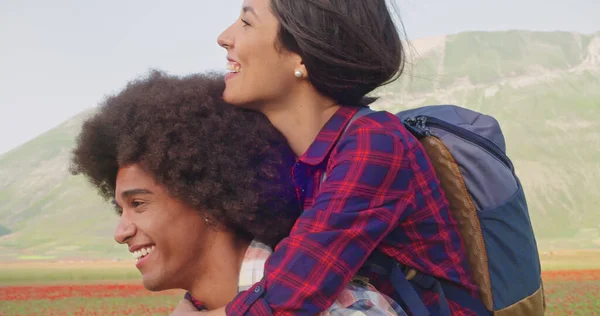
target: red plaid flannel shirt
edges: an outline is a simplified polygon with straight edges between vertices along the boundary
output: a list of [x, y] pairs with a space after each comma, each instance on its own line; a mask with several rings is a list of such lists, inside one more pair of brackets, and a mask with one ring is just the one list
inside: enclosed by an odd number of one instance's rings
[[[376, 112], [358, 119], [341, 135], [357, 108], [342, 106], [326, 124], [306, 153], [300, 157], [292, 172], [299, 197], [304, 200], [304, 211], [293, 228], [289, 237], [283, 240], [265, 264], [265, 277], [246, 291], [239, 293], [226, 309], [227, 315], [282, 315], [315, 314], [329, 307], [370, 255], [376, 249], [407, 266], [459, 285], [476, 298], [476, 289], [468, 273], [464, 246], [457, 231], [457, 223], [449, 214], [447, 201], [439, 186], [439, 182], [421, 145], [404, 127], [400, 119], [388, 112]], [[421, 295], [427, 307], [434, 308], [440, 303], [436, 293], [425, 292]], [[452, 315], [476, 315], [453, 302], [449, 302]], [[388, 281], [377, 282], [375, 288], [394, 298], [393, 290]], [[327, 171], [327, 179], [320, 185], [323, 171]]]
[[[404, 310], [393, 300], [377, 291], [371, 284], [356, 281], [348, 284], [330, 307], [325, 311], [319, 314], [321, 316], [365, 316], [369, 315], [392, 316], [406, 316]], [[246, 290], [256, 282], [260, 281], [264, 274], [264, 264], [267, 259], [272, 253], [272, 249], [266, 245], [254, 240], [249, 246], [243, 260], [238, 280], [238, 292]], [[185, 298], [193, 303], [196, 308], [201, 311], [206, 309], [200, 301], [193, 298], [191, 294], [187, 291]]]

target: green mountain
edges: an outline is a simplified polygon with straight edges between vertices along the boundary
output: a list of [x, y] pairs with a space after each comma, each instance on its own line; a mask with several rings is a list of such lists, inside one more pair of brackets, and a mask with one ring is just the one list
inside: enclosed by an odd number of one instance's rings
[[[600, 248], [600, 180], [600, 123], [600, 33], [587, 35], [561, 32], [539, 32], [510, 31], [506, 32], [473, 32], [415, 40], [410, 49], [409, 64], [401, 79], [378, 90], [376, 94], [382, 97], [374, 106], [394, 112], [407, 108], [430, 104], [452, 103], [495, 116], [500, 122], [506, 137], [509, 156], [513, 159], [526, 192], [540, 248], [546, 250], [561, 248]], [[129, 258], [127, 251], [111, 239], [117, 220], [109, 205], [100, 199], [82, 177], [73, 177], [68, 172], [69, 154], [82, 122], [92, 111], [88, 111], [77, 116], [22, 146], [0, 156], [0, 260], [69, 258], [92, 259]]]
[[600, 32], [589, 35], [560, 32], [537, 32], [510, 31], [506, 32], [473, 32], [418, 40], [412, 43], [407, 70], [401, 79], [387, 86], [377, 93], [384, 98], [378, 106], [393, 112], [429, 104], [456, 104], [494, 116], [499, 120], [506, 138], [508, 154], [513, 160], [525, 190], [539, 246], [543, 249], [570, 248], [600, 248], [600, 110]]
[[121, 257], [128, 254], [112, 240], [112, 233], [117, 222], [117, 218], [107, 203], [98, 197], [92, 187], [81, 177], [72, 177], [68, 171], [70, 153], [83, 120], [93, 112], [88, 111], [75, 117], [21, 146], [0, 156], [0, 260], [13, 259], [36, 259], [73, 258], [84, 259]]

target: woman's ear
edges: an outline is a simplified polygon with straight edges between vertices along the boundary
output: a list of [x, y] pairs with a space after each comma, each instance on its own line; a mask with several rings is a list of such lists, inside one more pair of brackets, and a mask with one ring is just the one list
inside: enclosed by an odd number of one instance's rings
[[293, 66], [294, 72], [294, 76], [299, 79], [304, 79], [308, 78], [308, 71], [304, 63], [302, 58], [299, 54], [291, 52], [290, 51], [291, 57], [291, 62]]

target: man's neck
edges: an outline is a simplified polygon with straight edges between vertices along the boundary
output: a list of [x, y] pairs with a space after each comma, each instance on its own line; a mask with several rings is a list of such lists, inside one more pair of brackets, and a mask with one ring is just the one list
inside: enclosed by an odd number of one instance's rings
[[198, 299], [210, 310], [224, 306], [232, 300], [237, 293], [238, 281], [241, 265], [249, 245], [249, 241], [235, 239], [219, 242], [218, 247], [213, 247], [208, 254], [209, 258], [201, 258], [204, 260], [211, 260], [211, 265], [202, 273], [197, 276], [197, 279], [192, 281], [189, 289], [187, 289], [193, 297]]

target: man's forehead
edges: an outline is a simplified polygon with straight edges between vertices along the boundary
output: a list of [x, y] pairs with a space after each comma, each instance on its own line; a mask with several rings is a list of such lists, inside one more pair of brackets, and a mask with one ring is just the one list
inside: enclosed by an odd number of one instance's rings
[[122, 194], [134, 194], [151, 193], [156, 191], [157, 184], [151, 175], [138, 165], [130, 165], [119, 169], [116, 178], [116, 183], [115, 198], [119, 198]]

